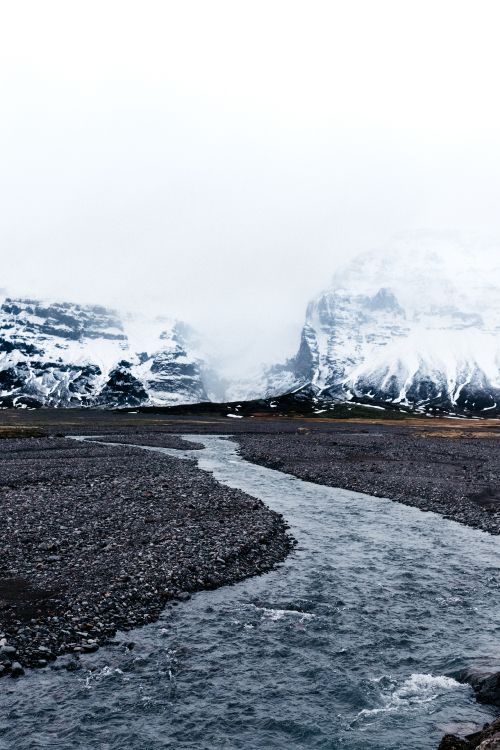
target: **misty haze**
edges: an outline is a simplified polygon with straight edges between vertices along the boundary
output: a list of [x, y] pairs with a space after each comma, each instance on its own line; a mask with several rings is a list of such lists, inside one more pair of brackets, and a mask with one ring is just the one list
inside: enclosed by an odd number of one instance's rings
[[500, 547], [500, 108], [497, 87], [499, 9], [492, 0], [370, 3], [198, 0], [66, 2], [2, 4], [0, 30], [0, 518], [0, 750], [122, 748], [420, 750], [500, 749], [499, 587]]

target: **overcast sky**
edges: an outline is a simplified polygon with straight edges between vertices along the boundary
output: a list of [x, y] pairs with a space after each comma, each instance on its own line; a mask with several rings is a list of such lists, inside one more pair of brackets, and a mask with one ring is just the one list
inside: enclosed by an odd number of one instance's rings
[[496, 0], [343, 1], [242, 0], [143, 0], [51, 1], [0, 0], [0, 233], [1, 285], [13, 293], [66, 298], [175, 315], [194, 324], [227, 366], [242, 371], [255, 361], [280, 359], [295, 350], [306, 303], [327, 284], [337, 265], [357, 252], [386, 244], [394, 233], [418, 228], [472, 230], [500, 238], [500, 109], [498, 92], [500, 7]]

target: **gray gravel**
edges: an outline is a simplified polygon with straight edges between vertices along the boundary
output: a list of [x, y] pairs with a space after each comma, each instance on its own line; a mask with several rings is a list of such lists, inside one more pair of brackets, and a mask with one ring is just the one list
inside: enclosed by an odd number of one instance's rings
[[434, 511], [449, 519], [496, 534], [500, 534], [500, 436], [484, 437], [437, 437], [431, 431], [424, 434], [417, 429], [408, 429], [397, 427], [385, 428], [375, 425], [362, 428], [330, 427], [328, 431], [304, 431], [303, 433], [258, 435], [242, 434], [236, 436], [243, 457], [251, 461], [292, 474], [303, 479], [321, 484], [353, 490], [390, 499], [428, 511]]
[[[95, 650], [103, 643], [110, 642], [117, 631], [134, 628], [155, 620], [166, 604], [189, 598], [189, 592], [218, 587], [271, 569], [285, 558], [293, 546], [282, 517], [266, 508], [261, 501], [218, 484], [210, 475], [197, 469], [195, 463], [127, 447], [120, 448], [53, 438], [0, 441], [0, 674], [20, 675], [25, 667], [44, 667], [63, 653], [77, 655]], [[188, 447], [171, 436], [163, 436], [160, 443]], [[114, 435], [122, 442], [127, 438], [123, 435]]]

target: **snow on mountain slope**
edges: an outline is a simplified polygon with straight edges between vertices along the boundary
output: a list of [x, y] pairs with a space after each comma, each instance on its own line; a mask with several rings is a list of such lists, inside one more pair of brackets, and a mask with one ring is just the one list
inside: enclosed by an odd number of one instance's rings
[[148, 320], [130, 316], [121, 317], [115, 312], [99, 306], [83, 306], [70, 303], [44, 303], [34, 300], [18, 300], [6, 299], [0, 307], [0, 406], [101, 406], [105, 407], [191, 403], [207, 399], [201, 373], [203, 364], [193, 350], [188, 329], [181, 323], [164, 319]]
[[268, 370], [261, 388], [268, 397], [300, 388], [333, 400], [358, 399], [380, 403], [387, 402], [424, 409], [435, 407], [443, 410], [492, 414], [500, 413], [500, 255], [496, 248], [478, 244], [477, 240], [423, 234], [400, 240], [389, 250], [364, 253], [335, 273], [331, 287], [309, 304], [298, 353], [291, 361]]
[[193, 403], [212, 399], [232, 401], [269, 397], [295, 392], [300, 396], [336, 401], [354, 400], [375, 405], [390, 403], [425, 410], [432, 409], [460, 413], [500, 414], [500, 255], [496, 246], [483, 245], [475, 239], [421, 234], [399, 240], [391, 248], [362, 254], [337, 271], [330, 287], [308, 305], [298, 353], [286, 363], [251, 373], [239, 382], [225, 382], [205, 366], [206, 359], [197, 353], [198, 347], [186, 325], [167, 319], [150, 320], [116, 313], [103, 307], [6, 299], [0, 306], [0, 406], [127, 406]]

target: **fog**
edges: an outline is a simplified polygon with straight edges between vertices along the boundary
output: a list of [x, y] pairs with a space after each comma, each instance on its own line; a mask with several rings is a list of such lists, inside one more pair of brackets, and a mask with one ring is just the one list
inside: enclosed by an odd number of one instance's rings
[[295, 351], [307, 301], [327, 285], [337, 266], [357, 253], [389, 244], [393, 235], [418, 229], [469, 231], [500, 238], [500, 107], [497, 94], [500, 51], [497, 41], [500, 13], [496, 2], [351, 2], [236, 1], [128, 2], [109, 0], [75, 2], [2, 2], [0, 24], [0, 285], [12, 294], [75, 300], [179, 317], [195, 326], [225, 372], [243, 374], [260, 361], [279, 361]]

